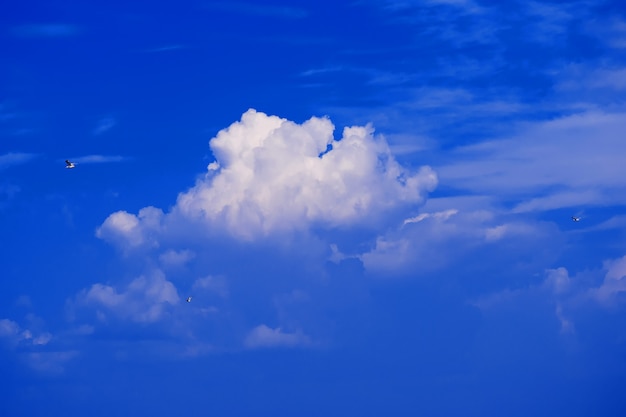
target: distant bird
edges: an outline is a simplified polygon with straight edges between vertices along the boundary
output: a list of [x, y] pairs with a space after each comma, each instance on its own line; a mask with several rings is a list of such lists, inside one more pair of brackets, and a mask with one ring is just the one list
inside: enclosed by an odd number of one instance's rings
[[190, 296], [186, 298], [186, 302], [189, 303], [191, 302], [192, 298], [191, 296]]
[[577, 222], [578, 222], [582, 219], [579, 217], [573, 216], [571, 217], [572, 221]]
[[70, 169], [75, 168], [75, 164], [72, 162], [68, 160], [65, 160], [67, 170], [68, 169]]

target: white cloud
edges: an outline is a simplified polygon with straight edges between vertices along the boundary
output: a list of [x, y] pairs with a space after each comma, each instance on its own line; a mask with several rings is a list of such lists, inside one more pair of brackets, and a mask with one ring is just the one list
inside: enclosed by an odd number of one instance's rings
[[118, 155], [88, 155], [69, 159], [73, 162], [83, 164], [102, 163], [106, 163], [121, 162], [126, 161], [128, 158]]
[[[375, 224], [389, 210], [405, 207], [412, 207], [423, 202], [426, 192], [436, 187], [437, 177], [430, 167], [423, 167], [415, 171], [404, 168], [397, 163], [383, 137], [373, 135], [371, 126], [345, 128], [341, 140], [333, 140], [334, 125], [326, 118], [312, 118], [301, 124], [252, 110], [243, 113], [242, 120], [223, 130], [209, 142], [217, 161], [211, 164], [205, 177], [201, 179], [188, 191], [180, 194], [176, 204], [165, 221], [191, 221], [203, 225], [206, 232], [224, 230], [236, 237], [249, 240], [276, 233], [306, 230], [313, 226], [334, 227]], [[154, 226], [160, 221], [153, 207], [148, 217], [143, 208], [138, 217], [122, 211], [112, 214], [98, 231], [98, 236], [113, 241], [123, 238], [128, 238], [127, 246], [139, 246], [145, 242], [148, 229], [157, 230], [148, 226], [149, 219]], [[196, 226], [195, 233], [202, 232]]]
[[112, 286], [98, 283], [93, 285], [88, 289], [84, 289], [76, 296], [74, 306], [96, 309], [96, 315], [105, 322], [110, 315], [123, 319], [128, 319], [140, 323], [150, 323], [158, 321], [166, 315], [168, 307], [176, 304], [180, 301], [176, 288], [165, 276], [161, 271], [156, 270], [148, 276], [143, 275], [133, 280], [121, 291]]
[[157, 247], [158, 243], [153, 236], [160, 231], [163, 214], [162, 210], [152, 207], [145, 207], [139, 211], [138, 215], [131, 214], [125, 211], [119, 211], [110, 215], [105, 221], [96, 231], [96, 236], [109, 242], [114, 243], [126, 250], [139, 247], [146, 245], [150, 247]]
[[312, 344], [311, 339], [300, 331], [297, 331], [293, 333], [284, 332], [281, 328], [272, 329], [264, 324], [261, 324], [253, 329], [247, 336], [244, 342], [245, 347], [253, 349], [258, 348], [287, 347], [308, 346]]
[[409, 271], [416, 273], [439, 268], [449, 264], [455, 257], [452, 253], [462, 247], [466, 249], [470, 246], [484, 242], [485, 230], [493, 220], [493, 214], [486, 211], [461, 212], [455, 209], [448, 209], [443, 211], [423, 213], [407, 220], [396, 230], [391, 230], [382, 235], [378, 236], [372, 248], [359, 256], [366, 269], [370, 273], [386, 275], [403, 274]]
[[589, 292], [590, 296], [598, 302], [607, 306], [612, 305], [617, 301], [617, 297], [626, 292], [626, 256], [618, 259], [605, 262], [604, 266], [607, 271], [602, 284], [600, 287], [591, 289]]
[[553, 293], [557, 294], [561, 294], [567, 292], [570, 286], [570, 280], [568, 272], [566, 268], [560, 267], [556, 269], [549, 269], [545, 272], [547, 276], [544, 282], [544, 286], [550, 289]]
[[8, 319], [0, 319], [0, 339], [3, 339], [11, 345], [15, 346], [21, 344], [36, 346], [40, 346], [47, 345], [52, 339], [52, 335], [47, 332], [39, 332], [34, 335], [32, 330], [23, 328], [17, 323]]
[[626, 143], [623, 139], [623, 133], [626, 129], [626, 113], [612, 113], [588, 112], [536, 124], [511, 139], [490, 141], [461, 148], [452, 153], [453, 161], [436, 169], [442, 183], [474, 193], [497, 195], [502, 199], [521, 199], [516, 208], [517, 212], [544, 210], [582, 205], [600, 205], [626, 203], [623, 191], [626, 187], [626, 166], [621, 155], [626, 154]]
[[574, 323], [570, 320], [564, 315], [562, 305], [559, 303], [557, 303], [555, 314], [561, 325], [561, 329], [560, 330], [562, 334], [575, 333]]
[[417, 216], [404, 220], [404, 225], [411, 223], [416, 223], [424, 220], [430, 218], [445, 220], [458, 213], [458, 210], [454, 209], [450, 209], [445, 211], [432, 213], [423, 213]]
[[195, 281], [192, 287], [193, 291], [205, 291], [212, 292], [224, 298], [229, 296], [228, 286], [226, 281], [223, 277], [217, 276], [205, 276], [207, 277], [200, 278]]
[[189, 250], [182, 250], [178, 251], [171, 249], [159, 255], [159, 260], [162, 265], [169, 267], [178, 267], [183, 266], [195, 257], [196, 255], [193, 251]]
[[[552, 225], [534, 222], [526, 222], [496, 210], [485, 210], [486, 202], [483, 198], [455, 199], [444, 198], [440, 203], [437, 199], [430, 200], [423, 209], [441, 208], [448, 204], [459, 204], [466, 206], [466, 210], [450, 209], [426, 212], [406, 220], [395, 230], [391, 229], [377, 237], [371, 248], [358, 256], [368, 273], [376, 276], [419, 275], [468, 262], [476, 263], [476, 259], [487, 256], [480, 251], [489, 251], [491, 256], [496, 256], [503, 262], [516, 252], [518, 258], [523, 251], [526, 262], [536, 262], [541, 256], [549, 256], [550, 250], [543, 251], [541, 255], [536, 253], [535, 244], [548, 236], [552, 236], [553, 240], [559, 240]], [[498, 255], [494, 255], [494, 251], [498, 251]]]

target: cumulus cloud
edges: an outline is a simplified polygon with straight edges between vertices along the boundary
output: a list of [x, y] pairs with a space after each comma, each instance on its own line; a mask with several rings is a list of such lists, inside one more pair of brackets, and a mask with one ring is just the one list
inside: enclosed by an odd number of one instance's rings
[[617, 300], [619, 296], [626, 292], [626, 256], [618, 259], [605, 262], [604, 266], [607, 271], [601, 286], [590, 290], [589, 293], [593, 299], [602, 304], [607, 305], [613, 305]]
[[262, 348], [287, 347], [310, 346], [312, 342], [308, 336], [299, 331], [291, 333], [283, 331], [280, 327], [273, 329], [264, 324], [261, 324], [253, 329], [246, 337], [244, 343], [246, 347], [251, 349]]
[[426, 212], [405, 220], [397, 230], [390, 230], [376, 238], [372, 248], [359, 255], [360, 259], [368, 272], [376, 274], [400, 274], [437, 269], [449, 264], [454, 260], [458, 260], [453, 253], [469, 251], [471, 247], [482, 244], [487, 240], [486, 235], [494, 220], [494, 214], [486, 210], [466, 211], [460, 211], [456, 209], [449, 209], [444, 211]]
[[[338, 227], [372, 223], [384, 213], [402, 207], [412, 207], [423, 202], [426, 194], [437, 185], [437, 177], [429, 166], [414, 170], [403, 168], [394, 158], [385, 139], [381, 136], [375, 136], [371, 126], [345, 128], [341, 140], [333, 139], [334, 126], [329, 119], [314, 117], [300, 124], [275, 116], [270, 116], [252, 109], [244, 113], [240, 121], [221, 131], [209, 143], [217, 161], [210, 164], [206, 175], [189, 190], [180, 194], [167, 220], [175, 222], [177, 218], [199, 223], [209, 230], [224, 230], [235, 237], [248, 240], [276, 233], [306, 230], [313, 226]], [[142, 244], [161, 216], [152, 208], [145, 208], [137, 216], [124, 212], [113, 213], [98, 231], [100, 237], [110, 240], [128, 239], [126, 246], [137, 246]]]
[[138, 323], [151, 323], [160, 320], [167, 312], [168, 306], [177, 304], [180, 300], [175, 286], [169, 281], [161, 271], [157, 270], [148, 275], [143, 275], [133, 280], [122, 290], [118, 290], [116, 287], [99, 283], [94, 284], [88, 289], [83, 290], [75, 297], [74, 306], [84, 308], [94, 309], [99, 319], [105, 321], [111, 316], [123, 319], [129, 319]]
[[53, 337], [49, 332], [42, 332], [34, 334], [30, 329], [24, 329], [17, 323], [8, 319], [0, 319], [0, 339], [3, 339], [13, 346], [22, 345], [40, 346], [47, 345]]
[[158, 247], [158, 243], [154, 236], [160, 231], [163, 214], [162, 210], [152, 207], [145, 207], [139, 211], [138, 216], [124, 211], [119, 211], [110, 215], [105, 221], [96, 231], [96, 236], [107, 241], [118, 245], [124, 249], [131, 249], [147, 245], [151, 247]]
[[561, 294], [567, 292], [570, 286], [570, 278], [567, 269], [560, 267], [556, 269], [548, 269], [546, 272], [546, 278], [544, 282], [544, 286], [548, 288], [556, 294]]

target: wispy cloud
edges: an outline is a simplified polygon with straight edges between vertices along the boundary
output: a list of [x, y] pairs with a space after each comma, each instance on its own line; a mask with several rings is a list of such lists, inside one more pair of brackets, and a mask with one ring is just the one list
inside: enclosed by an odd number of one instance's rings
[[29, 24], [12, 27], [12, 33], [17, 36], [21, 37], [40, 38], [61, 38], [73, 36], [80, 32], [80, 28], [75, 25], [59, 23], [48, 23], [44, 24]]
[[111, 163], [128, 161], [130, 158], [122, 156], [116, 155], [88, 155], [72, 158], [70, 158], [71, 161], [76, 163], [83, 164], [108, 163]]
[[12, 166], [18, 165], [26, 163], [30, 161], [38, 155], [32, 153], [14, 152], [10, 152], [0, 156], [0, 170], [8, 168]]
[[95, 135], [100, 135], [108, 131], [114, 127], [117, 123], [116, 119], [115, 119], [111, 117], [106, 117], [101, 119], [100, 119], [97, 124], [93, 131], [94, 136]]
[[143, 52], [148, 53], [157, 53], [175, 51], [179, 50], [188, 49], [189, 47], [185, 45], [181, 44], [169, 44], [161, 46], [158, 47], [150, 48], [143, 50]]
[[613, 113], [590, 112], [532, 124], [512, 138], [501, 140], [494, 140], [457, 149], [452, 155], [455, 161], [439, 167], [437, 171], [445, 183], [468, 191], [498, 195], [504, 198], [519, 198], [518, 211], [543, 210], [580, 205], [624, 204], [623, 190], [625, 186], [626, 169], [621, 157], [626, 151], [626, 143], [621, 139], [626, 128], [626, 113]]
[[299, 19], [307, 17], [309, 13], [306, 9], [286, 6], [268, 5], [263, 5], [255, 3], [241, 2], [233, 1], [235, 2], [213, 2], [206, 4], [207, 8], [237, 13], [268, 17], [294, 19]]

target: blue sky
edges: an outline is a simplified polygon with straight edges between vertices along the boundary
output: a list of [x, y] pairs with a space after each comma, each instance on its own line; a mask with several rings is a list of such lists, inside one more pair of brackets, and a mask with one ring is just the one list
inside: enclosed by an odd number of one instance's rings
[[[438, 0], [99, 2], [29, 0], [7, 6], [0, 16], [0, 216], [2, 278], [0, 282], [0, 414], [10, 416], [150, 415], [395, 416], [622, 416], [626, 411], [626, 163], [626, 9], [620, 1], [503, 1]], [[76, 169], [65, 169], [65, 158], [76, 162]]]

